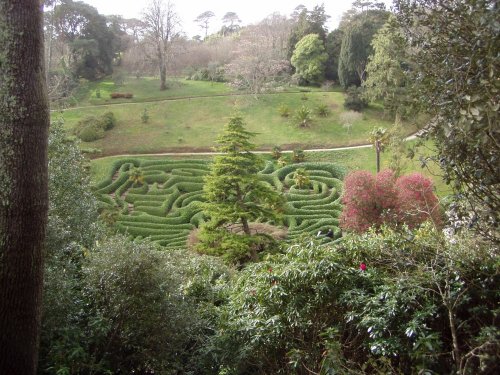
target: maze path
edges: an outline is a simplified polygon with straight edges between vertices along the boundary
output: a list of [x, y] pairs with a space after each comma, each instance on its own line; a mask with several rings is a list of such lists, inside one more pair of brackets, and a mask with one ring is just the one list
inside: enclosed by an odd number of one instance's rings
[[[116, 228], [121, 232], [126, 233], [133, 238], [143, 238], [147, 237], [161, 245], [169, 248], [184, 247], [190, 231], [199, 226], [205, 219], [200, 205], [204, 200], [202, 189], [204, 176], [209, 172], [210, 164], [204, 160], [156, 160], [122, 159], [115, 162], [109, 172], [109, 177], [96, 187], [97, 192], [102, 208], [117, 208], [121, 211], [116, 222]], [[325, 233], [331, 228], [334, 233], [333, 239], [323, 238], [324, 242], [339, 239], [341, 234], [338, 225], [338, 218], [341, 212], [340, 195], [344, 170], [336, 165], [328, 163], [300, 163], [279, 168], [269, 162], [259, 174], [260, 178], [284, 194], [286, 201], [283, 214], [283, 224], [288, 227], [288, 239], [292, 241], [304, 236], [316, 235], [320, 231]], [[298, 189], [294, 184], [293, 176], [296, 168], [304, 168], [309, 173], [312, 185], [309, 189]], [[134, 167], [140, 167], [143, 173], [144, 185], [135, 187], [129, 179], [128, 171]]]

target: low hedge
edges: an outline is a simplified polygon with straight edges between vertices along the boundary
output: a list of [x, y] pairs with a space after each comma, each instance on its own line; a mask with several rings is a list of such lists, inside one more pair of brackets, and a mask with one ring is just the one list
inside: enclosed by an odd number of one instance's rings
[[133, 93], [128, 93], [112, 92], [114, 93], [110, 93], [110, 98], [113, 99], [118, 99], [122, 98], [129, 99], [133, 98]]
[[[193, 228], [202, 224], [207, 219], [202, 211], [204, 177], [209, 171], [210, 163], [206, 161], [167, 160], [145, 160], [131, 158], [114, 161], [108, 178], [98, 186], [98, 192], [105, 195], [116, 192], [116, 204], [113, 200], [103, 199], [102, 205], [122, 206], [122, 213], [119, 218], [117, 226], [121, 232], [127, 233], [132, 237], [149, 237], [155, 242], [169, 248], [178, 246], [185, 247], [188, 234]], [[289, 236], [291, 240], [306, 235], [314, 235], [320, 230], [334, 229], [335, 238], [341, 235], [337, 228], [341, 206], [339, 192], [343, 184], [338, 178], [343, 176], [343, 169], [327, 163], [312, 163], [308, 162], [297, 165], [290, 165], [277, 169], [274, 164], [268, 162], [259, 175], [261, 181], [272, 186], [278, 190], [282, 189], [284, 183], [292, 187], [284, 196], [287, 202], [283, 214], [283, 221], [289, 228]], [[298, 189], [294, 186], [293, 175], [296, 168], [305, 168], [309, 173], [312, 184], [310, 189]], [[144, 174], [145, 184], [139, 187], [132, 187], [128, 179], [128, 170], [133, 166], [140, 167]], [[115, 181], [111, 181], [111, 177], [115, 175], [117, 171], [121, 172]], [[135, 205], [129, 213], [128, 203]], [[120, 198], [125, 193], [125, 202]]]
[[110, 184], [98, 190], [97, 191], [98, 194], [109, 194], [115, 192], [119, 187], [127, 182], [129, 177], [127, 174], [120, 174], [117, 179]]

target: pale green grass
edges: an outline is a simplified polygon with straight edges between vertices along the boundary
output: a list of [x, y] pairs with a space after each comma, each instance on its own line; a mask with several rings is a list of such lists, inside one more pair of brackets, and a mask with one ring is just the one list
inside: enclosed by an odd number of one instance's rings
[[[62, 115], [68, 130], [72, 129], [79, 119], [88, 115], [99, 115], [107, 111], [113, 111], [118, 122], [116, 127], [107, 133], [104, 139], [84, 144], [83, 146], [101, 149], [103, 155], [146, 153], [157, 153], [171, 151], [209, 151], [215, 146], [217, 136], [232, 114], [239, 113], [244, 117], [249, 131], [257, 134], [253, 142], [261, 149], [270, 149], [276, 145], [286, 148], [327, 148], [360, 144], [366, 143], [372, 128], [376, 126], [391, 127], [391, 122], [384, 118], [382, 108], [375, 106], [367, 109], [363, 114], [363, 118], [353, 125], [350, 132], [343, 128], [338, 116], [343, 112], [343, 94], [338, 92], [326, 92], [317, 91], [306, 93], [283, 93], [260, 96], [257, 100], [253, 95], [221, 96], [175, 100], [147, 103], [135, 103], [66, 110]], [[331, 111], [329, 117], [319, 117], [314, 114], [312, 124], [306, 128], [299, 128], [292, 113], [301, 106], [305, 106], [314, 112], [319, 105], [327, 105]], [[278, 112], [279, 105], [286, 105], [291, 109], [292, 115], [288, 118], [281, 117]], [[146, 108], [151, 118], [147, 124], [142, 124], [141, 115]], [[406, 132], [411, 133], [416, 129], [410, 126]], [[53, 113], [54, 117], [61, 116]]]
[[[191, 81], [181, 79], [177, 79], [168, 81], [168, 89], [163, 91], [159, 91], [159, 79], [152, 77], [137, 78], [133, 77], [127, 77], [122, 85], [117, 85], [110, 79], [103, 80], [99, 82], [87, 82], [80, 87], [75, 96], [75, 100], [72, 104], [76, 107], [122, 103], [129, 103], [155, 101], [175, 97], [208, 96], [226, 94], [233, 91], [227, 84], [217, 82]], [[134, 98], [128, 99], [111, 99], [110, 94], [114, 92], [127, 93], [132, 93]], [[99, 90], [100, 98], [96, 97]]]

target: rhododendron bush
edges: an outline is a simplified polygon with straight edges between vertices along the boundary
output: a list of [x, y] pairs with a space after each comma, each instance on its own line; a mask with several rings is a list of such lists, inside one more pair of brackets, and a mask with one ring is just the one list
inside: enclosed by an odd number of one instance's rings
[[431, 220], [435, 225], [439, 225], [441, 221], [438, 199], [433, 191], [433, 185], [431, 180], [419, 173], [415, 173], [397, 178], [391, 170], [386, 170], [374, 175], [367, 171], [356, 171], [349, 174], [345, 179], [343, 200], [344, 208], [340, 220], [341, 229], [359, 232], [363, 232], [373, 226], [378, 228], [384, 224], [394, 226], [405, 224], [413, 228], [427, 220]]

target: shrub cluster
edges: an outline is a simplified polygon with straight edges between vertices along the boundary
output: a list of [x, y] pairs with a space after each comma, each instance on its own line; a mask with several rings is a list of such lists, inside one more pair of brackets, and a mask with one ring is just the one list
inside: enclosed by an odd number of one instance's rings
[[128, 99], [133, 98], [133, 94], [131, 93], [126, 93], [112, 92], [114, 93], [110, 93], [111, 100], [112, 99], [116, 99], [123, 98]]
[[350, 86], [347, 90], [344, 103], [344, 108], [350, 110], [360, 112], [368, 106], [368, 101], [364, 98], [363, 93], [363, 88], [354, 86]]
[[160, 374], [177, 373], [207, 374], [197, 354], [207, 339], [207, 333], [214, 329], [215, 305], [218, 301], [216, 284], [221, 283], [228, 277], [226, 269], [218, 260], [191, 256], [184, 251], [163, 252], [150, 242], [141, 241], [131, 242], [122, 236], [114, 236], [101, 242], [84, 257], [79, 258], [79, 270], [71, 273], [68, 267], [62, 271], [51, 268], [47, 270], [45, 290], [46, 294], [39, 373], [56, 374]]
[[218, 329], [212, 341], [211, 354], [219, 360], [218, 367], [230, 374], [258, 373], [263, 374], [438, 374], [494, 374], [499, 368], [497, 358], [500, 345], [495, 303], [498, 299], [498, 266], [493, 248], [466, 238], [455, 238], [453, 243], [446, 241], [440, 233], [427, 226], [411, 233], [412, 241], [389, 228], [363, 235], [350, 235], [337, 246], [320, 246], [310, 242], [294, 245], [284, 253], [247, 267], [229, 286], [226, 303], [222, 305]]
[[189, 71], [186, 77], [187, 80], [203, 81], [220, 82], [226, 82], [225, 74], [225, 70], [223, 66], [212, 65], [207, 67], [198, 69], [193, 69]]
[[105, 132], [113, 128], [116, 124], [116, 119], [113, 112], [106, 112], [99, 117], [93, 116], [87, 116], [78, 122], [73, 130], [73, 133], [84, 142], [91, 142], [105, 137]]

